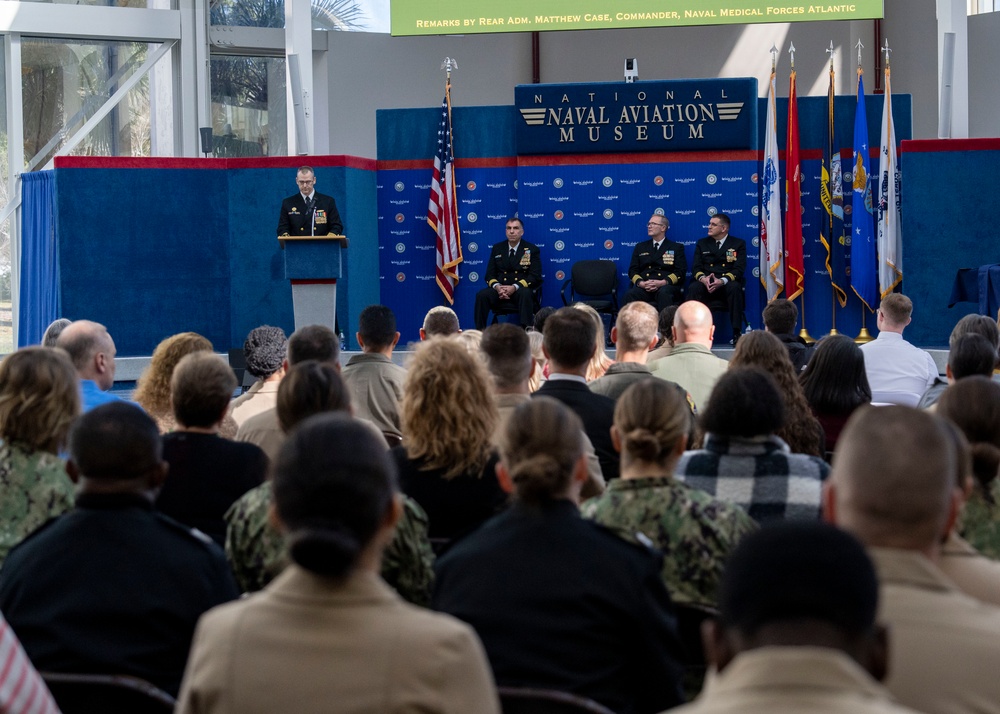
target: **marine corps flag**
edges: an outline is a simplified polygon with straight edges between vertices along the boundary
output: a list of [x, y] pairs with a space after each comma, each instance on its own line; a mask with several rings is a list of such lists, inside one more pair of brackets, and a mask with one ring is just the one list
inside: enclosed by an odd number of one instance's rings
[[780, 184], [776, 130], [775, 85], [775, 72], [772, 68], [769, 87], [765, 133], [765, 151], [761, 185], [762, 189], [761, 237], [760, 254], [760, 280], [766, 291], [768, 301], [772, 300], [780, 294], [783, 288], [784, 270], [779, 184]]
[[900, 194], [901, 175], [896, 152], [896, 142], [891, 105], [890, 68], [887, 60], [885, 71], [885, 92], [880, 145], [879, 197], [878, 206], [878, 267], [880, 295], [884, 298], [902, 281], [902, 252]]
[[789, 105], [786, 150], [786, 178], [785, 247], [785, 264], [786, 270], [785, 291], [787, 300], [793, 300], [804, 292], [804, 271], [801, 194], [801, 170], [796, 89], [796, 73], [793, 66], [790, 76]]
[[870, 311], [874, 311], [878, 294], [876, 283], [876, 253], [872, 209], [872, 201], [869, 171], [869, 149], [862, 69], [859, 65], [857, 103], [854, 130], [854, 153], [852, 209], [851, 274], [852, 289]]
[[825, 213], [822, 226], [820, 239], [827, 252], [826, 266], [836, 298], [842, 308], [848, 303], [846, 290], [850, 283], [847, 271], [847, 248], [849, 244], [844, 233], [844, 211], [842, 173], [840, 151], [835, 147], [834, 96], [834, 83], [835, 75], [831, 58], [830, 79], [828, 95], [827, 135], [821, 172], [820, 196]]
[[450, 94], [450, 72], [444, 99], [441, 106], [441, 118], [439, 126], [437, 146], [431, 183], [427, 222], [436, 234], [436, 281], [450, 304], [454, 304], [454, 291], [459, 279], [457, 265], [463, 261], [460, 239], [454, 166], [453, 141]]

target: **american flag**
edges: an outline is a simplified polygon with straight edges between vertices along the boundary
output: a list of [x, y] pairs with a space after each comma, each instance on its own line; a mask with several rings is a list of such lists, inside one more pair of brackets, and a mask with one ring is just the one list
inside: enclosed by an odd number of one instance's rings
[[437, 146], [431, 183], [427, 222], [436, 234], [436, 281], [450, 304], [454, 304], [454, 291], [459, 279], [457, 265], [463, 261], [460, 239], [454, 171], [453, 139], [449, 80], [446, 84], [445, 96], [441, 106], [441, 117], [437, 138]]

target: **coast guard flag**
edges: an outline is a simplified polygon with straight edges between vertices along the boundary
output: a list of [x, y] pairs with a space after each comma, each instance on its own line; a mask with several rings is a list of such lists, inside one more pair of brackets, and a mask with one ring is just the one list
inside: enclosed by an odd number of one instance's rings
[[796, 89], [796, 73], [793, 68], [790, 75], [789, 107], [786, 148], [786, 178], [785, 247], [785, 258], [786, 270], [785, 291], [787, 299], [793, 300], [804, 292], [804, 273], [801, 192], [801, 170]]
[[442, 111], [431, 185], [427, 222], [436, 235], [436, 281], [450, 305], [454, 303], [454, 291], [459, 278], [457, 265], [463, 261], [461, 246], [457, 208], [456, 186], [454, 176], [454, 161], [449, 78], [446, 84], [446, 94], [441, 106]]
[[831, 65], [828, 95], [827, 136], [822, 165], [820, 195], [825, 214], [823, 218], [820, 240], [827, 252], [826, 269], [830, 276], [832, 288], [841, 307], [846, 306], [847, 298], [846, 288], [851, 284], [847, 272], [847, 248], [849, 244], [844, 232], [844, 212], [841, 158], [839, 150], [835, 147], [834, 96], [834, 84], [835, 74]]
[[896, 152], [896, 141], [891, 106], [890, 69], [888, 64], [885, 69], [885, 94], [880, 145], [879, 191], [878, 212], [878, 267], [880, 295], [884, 298], [902, 281], [902, 251], [900, 197], [901, 175]]
[[852, 213], [852, 233], [850, 259], [852, 289], [870, 311], [874, 311], [877, 297], [876, 274], [876, 256], [869, 171], [869, 147], [862, 71], [859, 66], [857, 104], [854, 128], [854, 151]]
[[776, 130], [775, 85], [775, 74], [773, 70], [770, 77], [765, 134], [765, 151], [761, 185], [762, 189], [761, 235], [760, 256], [760, 280], [766, 291], [768, 301], [772, 300], [782, 292], [784, 279], [782, 233], [779, 188], [780, 184]]

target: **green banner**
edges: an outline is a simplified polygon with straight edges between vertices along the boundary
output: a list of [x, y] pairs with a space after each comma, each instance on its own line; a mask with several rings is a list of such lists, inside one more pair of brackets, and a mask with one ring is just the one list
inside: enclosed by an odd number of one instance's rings
[[879, 18], [883, 17], [883, 0], [859, 0], [841, 4], [789, 2], [754, 0], [391, 0], [391, 33], [398, 36], [647, 27], [790, 22], [799, 21], [848, 20]]

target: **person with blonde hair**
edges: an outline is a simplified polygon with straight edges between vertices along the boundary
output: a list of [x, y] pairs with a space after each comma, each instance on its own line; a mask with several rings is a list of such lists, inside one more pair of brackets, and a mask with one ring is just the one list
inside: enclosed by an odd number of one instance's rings
[[630, 385], [616, 404], [612, 439], [621, 456], [621, 477], [611, 482], [604, 494], [586, 503], [582, 509], [584, 515], [628, 538], [642, 532], [664, 555], [662, 577], [674, 603], [713, 607], [717, 604], [717, 590], [726, 558], [742, 537], [756, 529], [756, 524], [744, 510], [676, 480], [673, 476], [674, 468], [687, 446], [693, 421], [683, 390], [662, 380]]
[[607, 356], [605, 349], [605, 336], [603, 320], [598, 312], [591, 306], [581, 302], [573, 304], [572, 308], [583, 311], [593, 320], [596, 328], [595, 339], [595, 349], [588, 365], [585, 378], [588, 383], [592, 382], [605, 375], [609, 368], [615, 362]]
[[432, 539], [452, 539], [473, 529], [504, 505], [506, 497], [496, 480], [495, 467], [497, 458], [491, 443], [498, 417], [496, 401], [483, 359], [472, 355], [458, 337], [438, 337], [418, 344], [408, 364], [401, 409], [403, 442], [391, 452], [399, 470], [401, 490], [423, 507], [429, 519], [429, 534]]
[[579, 515], [578, 504], [587, 473], [579, 417], [555, 399], [536, 397], [516, 408], [501, 439], [501, 461], [497, 471], [503, 486], [515, 496], [512, 506], [457, 543], [438, 560], [432, 607], [470, 623], [482, 639], [498, 685], [553, 689], [587, 697], [620, 714], [652, 714], [682, 702], [677, 661], [680, 651], [671, 601], [660, 577], [660, 556], [649, 549], [627, 542]]
[[[154, 350], [149, 365], [139, 378], [133, 398], [156, 422], [161, 434], [166, 434], [177, 427], [170, 401], [170, 384], [173, 373], [180, 360], [187, 355], [196, 352], [213, 352], [213, 345], [208, 339], [195, 332], [184, 332], [169, 337], [161, 341]], [[237, 425], [228, 414], [220, 427], [220, 435], [227, 438], [236, 437]]]
[[74, 502], [74, 490], [59, 454], [64, 447], [72, 423], [81, 411], [77, 372], [69, 358], [63, 351], [44, 347], [27, 347], [7, 356], [0, 364], [0, 484], [3, 494], [0, 510], [0, 564], [5, 559], [10, 549], [49, 519], [71, 510]]

